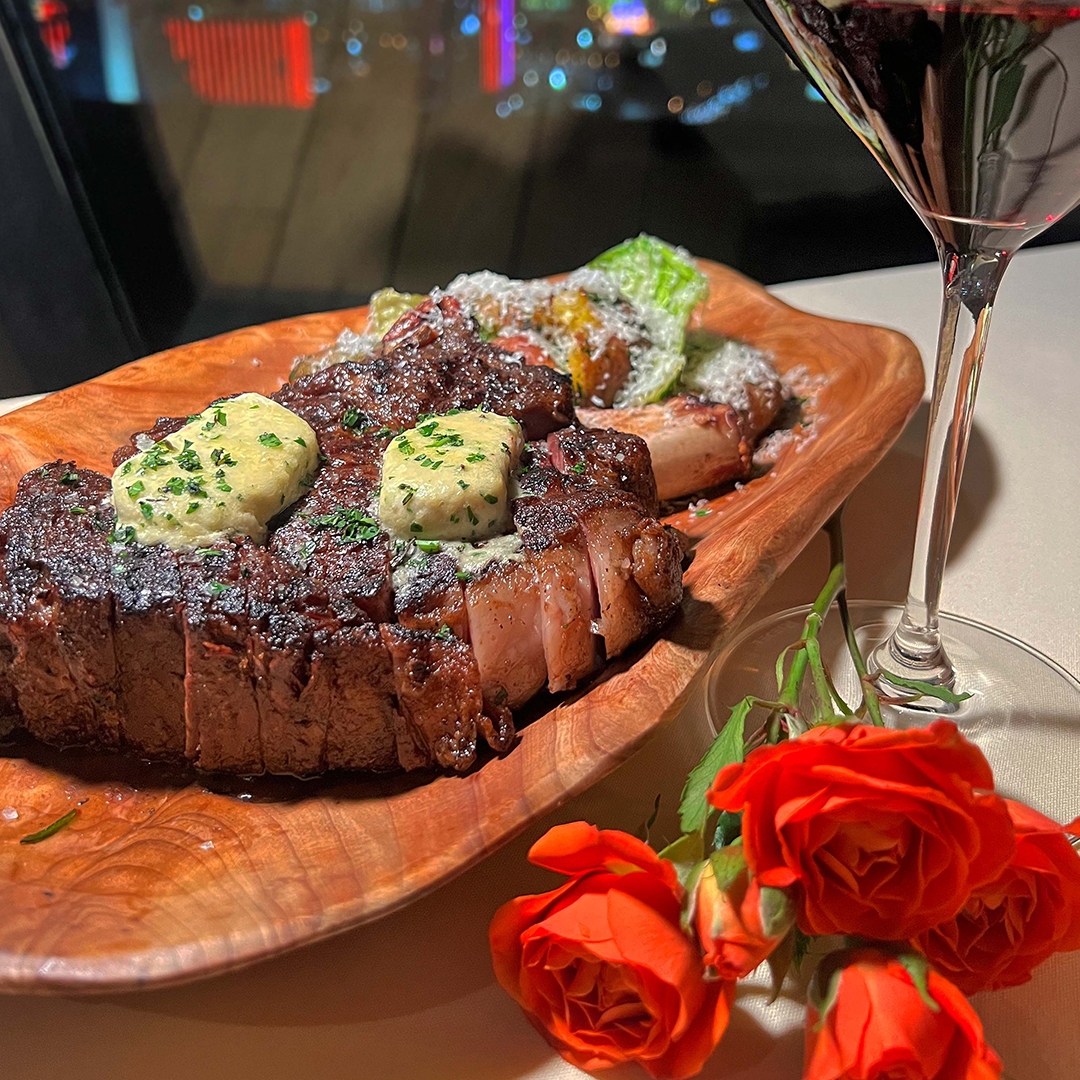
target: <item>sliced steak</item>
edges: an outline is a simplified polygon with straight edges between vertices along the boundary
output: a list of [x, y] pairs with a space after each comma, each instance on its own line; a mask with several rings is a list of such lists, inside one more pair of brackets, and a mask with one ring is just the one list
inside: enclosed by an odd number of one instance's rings
[[247, 774], [264, 772], [259, 715], [249, 648], [252, 630], [248, 612], [248, 581], [257, 568], [249, 550], [256, 547], [247, 539], [222, 546], [219, 553], [205, 556], [183, 555], [179, 561], [185, 606], [185, 688], [186, 754], [201, 768]]
[[359, 431], [406, 428], [415, 425], [421, 415], [460, 409], [483, 408], [519, 419], [528, 438], [540, 438], [573, 420], [570, 379], [548, 368], [526, 365], [480, 340], [472, 320], [463, 315], [457, 302], [445, 296], [436, 307], [430, 300], [413, 314], [431, 321], [417, 324], [424, 331], [385, 339], [367, 363], [341, 363], [283, 386], [273, 398], [303, 417], [320, 436], [341, 432], [343, 426]]
[[618, 655], [640, 637], [662, 625], [674, 612], [682, 597], [681, 573], [682, 547], [675, 532], [650, 516], [638, 498], [621, 488], [593, 482], [573, 472], [562, 474], [548, 465], [532, 468], [522, 479], [523, 499], [528, 496], [546, 506], [560, 506], [580, 524], [587, 547], [590, 568], [598, 603], [598, 616], [594, 625], [603, 638], [608, 659]]
[[475, 655], [485, 702], [513, 709], [523, 704], [544, 687], [548, 679], [542, 631], [541, 594], [535, 566], [531, 559], [520, 558], [496, 560], [475, 573], [464, 589], [469, 625], [469, 639]]
[[[399, 584], [395, 591], [396, 618], [399, 624], [410, 629], [430, 631], [443, 641], [451, 633], [464, 644], [469, 642], [469, 622], [462, 582], [471, 576], [460, 570], [456, 559], [449, 553], [443, 552], [415, 559], [417, 565], [402, 567], [396, 574]], [[506, 706], [483, 700], [479, 668], [473, 651], [470, 647], [458, 662], [458, 673], [466, 700], [482, 700], [481, 713], [476, 719], [478, 729], [490, 746], [497, 751], [505, 750], [512, 744], [515, 732], [512, 715]]]
[[604, 640], [607, 658], [613, 658], [669, 619], [679, 605], [682, 595], [681, 568], [682, 550], [675, 533], [647, 514], [640, 501], [628, 492], [608, 487], [567, 484], [565, 505], [576, 515], [584, 530], [599, 603], [598, 629]]
[[447, 629], [434, 633], [387, 623], [381, 628], [393, 665], [395, 688], [416, 764], [423, 758], [459, 771], [466, 769], [475, 762], [478, 729], [483, 713], [483, 702], [475, 675], [475, 662], [468, 646]]
[[399, 584], [395, 591], [395, 613], [397, 622], [412, 629], [437, 631], [445, 626], [461, 640], [469, 641], [469, 628], [462, 583], [467, 576], [460, 571], [454, 555], [445, 552], [414, 558], [415, 565], [403, 567], [397, 574]]
[[121, 730], [124, 743], [153, 758], [183, 758], [185, 750], [185, 641], [180, 568], [177, 554], [163, 545], [146, 546], [129, 542], [115, 548], [113, 583], [115, 599], [114, 639], [119, 676]]
[[594, 671], [600, 662], [599, 643], [592, 630], [592, 622], [598, 613], [596, 594], [593, 584], [585, 535], [577, 518], [564, 504], [532, 495], [525, 495], [515, 500], [514, 519], [528, 557], [534, 567], [539, 589], [541, 616], [541, 635], [548, 678], [548, 688], [553, 692], [571, 690]]
[[393, 606], [390, 566], [391, 542], [386, 534], [365, 524], [364, 520], [373, 512], [386, 438], [360, 437], [339, 433], [320, 438], [320, 447], [327, 460], [315, 476], [312, 488], [294, 507], [287, 521], [271, 533], [268, 546], [275, 555], [323, 583], [340, 616], [355, 604], [371, 622], [384, 622], [392, 618]]
[[108, 478], [65, 462], [55, 462], [32, 471], [20, 481], [13, 506], [0, 517], [3, 548], [3, 595], [0, 602], [11, 662], [10, 681], [26, 726], [37, 738], [60, 745], [83, 744], [119, 746], [121, 728], [116, 657], [113, 639], [112, 558], [108, 537], [115, 519], [106, 500], [111, 487]]
[[650, 515], [658, 513], [657, 489], [649, 448], [645, 441], [634, 434], [608, 429], [570, 427], [553, 433], [546, 440], [551, 463], [561, 472], [575, 475], [585, 481], [623, 489], [636, 496]]

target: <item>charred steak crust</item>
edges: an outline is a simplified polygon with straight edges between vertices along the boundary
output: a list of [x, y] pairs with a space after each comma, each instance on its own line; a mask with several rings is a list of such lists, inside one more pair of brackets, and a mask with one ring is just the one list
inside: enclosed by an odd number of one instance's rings
[[[502, 752], [515, 741], [512, 711], [544, 688], [569, 691], [673, 614], [681, 600], [681, 548], [673, 532], [656, 520], [656, 492], [647, 446], [637, 436], [576, 426], [569, 380], [546, 366], [526, 365], [484, 341], [454, 299], [443, 295], [402, 318], [367, 362], [339, 364], [285, 385], [273, 397], [305, 419], [318, 433], [322, 464], [304, 497], [272, 523], [265, 548], [244, 537], [195, 553], [139, 544], [115, 523], [109, 477], [58, 460], [27, 473], [0, 519], [0, 734], [16, 723], [47, 743], [129, 748], [152, 759], [183, 759], [209, 771], [313, 775], [327, 770], [468, 769], [476, 760], [479, 740]], [[388, 439], [426, 414], [480, 408], [518, 418], [530, 442], [511, 508], [520, 545], [467, 567], [448, 551], [423, 552], [386, 536], [372, 521]], [[115, 464], [182, 427], [187, 418], [163, 418], [114, 453]]]

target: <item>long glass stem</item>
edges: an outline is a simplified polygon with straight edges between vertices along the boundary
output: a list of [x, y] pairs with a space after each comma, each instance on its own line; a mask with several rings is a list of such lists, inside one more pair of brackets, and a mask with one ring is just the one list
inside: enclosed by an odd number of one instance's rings
[[952, 687], [954, 670], [942, 644], [938, 619], [943, 573], [952, 530], [957, 499], [970, 431], [971, 421], [994, 301], [1011, 252], [957, 252], [943, 244], [939, 245], [944, 285], [944, 293], [912, 568], [904, 612], [891, 638], [879, 649], [873, 660], [877, 667], [903, 677]]

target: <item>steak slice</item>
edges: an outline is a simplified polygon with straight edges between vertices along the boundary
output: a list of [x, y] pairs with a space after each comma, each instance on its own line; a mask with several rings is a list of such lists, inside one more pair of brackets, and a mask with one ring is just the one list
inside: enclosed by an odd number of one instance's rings
[[33, 470], [20, 481], [14, 503], [0, 518], [3, 549], [2, 595], [0, 602], [11, 665], [9, 680], [28, 731], [43, 741], [61, 745], [84, 744], [119, 746], [121, 726], [116, 658], [113, 637], [112, 555], [108, 538], [115, 520], [108, 502], [109, 479], [60, 460]]
[[386, 623], [381, 630], [392, 661], [397, 696], [405, 722], [405, 729], [399, 741], [399, 755], [406, 768], [436, 762], [443, 767], [463, 771], [475, 762], [478, 730], [483, 713], [483, 701], [475, 674], [475, 662], [467, 644], [446, 630], [434, 633]]
[[655, 516], [658, 511], [657, 489], [648, 444], [636, 435], [609, 429], [570, 427], [550, 434], [546, 440], [551, 464], [561, 472], [574, 475], [585, 481], [620, 488], [636, 496], [648, 514]]
[[609, 660], [625, 651], [631, 644], [666, 622], [676, 610], [682, 598], [681, 566], [682, 550], [675, 533], [647, 514], [640, 501], [630, 493], [606, 486], [567, 485], [566, 504], [582, 525], [587, 542], [591, 568], [599, 602], [598, 626]]
[[514, 520], [529, 560], [533, 565], [539, 587], [541, 618], [541, 633], [549, 690], [557, 692], [573, 689], [583, 679], [591, 675], [600, 663], [598, 640], [592, 632], [592, 621], [598, 613], [596, 594], [593, 584], [585, 535], [577, 518], [561, 503], [525, 494], [514, 502]]
[[523, 704], [544, 687], [547, 681], [547, 670], [543, 643], [540, 587], [534, 563], [527, 558], [495, 560], [475, 573], [464, 589], [469, 625], [469, 635], [479, 672], [484, 701], [493, 706], [514, 708]]
[[594, 483], [572, 471], [562, 475], [550, 466], [537, 465], [522, 477], [523, 492], [548, 506], [562, 506], [580, 525], [586, 542], [590, 568], [598, 603], [598, 616], [594, 625], [604, 640], [606, 656], [610, 659], [670, 618], [682, 600], [681, 572], [682, 550], [676, 532], [650, 516], [638, 498], [628, 491], [601, 483]]
[[373, 623], [358, 623], [325, 628], [316, 633], [309, 681], [301, 696], [301, 703], [307, 715], [323, 718], [326, 725], [326, 769], [387, 771], [395, 769], [418, 767], [408, 748], [402, 753], [402, 739], [405, 723], [395, 699], [395, 685], [391, 660], [378, 628]]
[[115, 551], [113, 582], [115, 601], [114, 639], [119, 677], [121, 728], [123, 742], [154, 758], [184, 758], [186, 744], [185, 725], [185, 641], [180, 568], [177, 554], [163, 545], [129, 543]]
[[252, 631], [248, 610], [248, 580], [259, 569], [250, 552], [255, 546], [247, 539], [225, 545], [213, 555], [188, 554], [179, 559], [185, 606], [185, 684], [186, 754], [201, 768], [252, 775], [264, 772], [259, 713], [248, 646]]
[[480, 340], [474, 325], [452, 298], [442, 297], [437, 304], [429, 300], [400, 320], [398, 325], [413, 317], [413, 332], [386, 337], [366, 363], [340, 363], [281, 387], [272, 397], [304, 418], [319, 435], [339, 433], [343, 426], [360, 431], [407, 428], [417, 424], [419, 416], [459, 409], [482, 408], [519, 419], [528, 438], [540, 438], [572, 421], [573, 413], [570, 379], [548, 368], [526, 365]]
[[[449, 632], [464, 643], [469, 643], [469, 622], [462, 582], [470, 576], [460, 571], [456, 560], [450, 553], [442, 552], [417, 560], [418, 565], [406, 567], [395, 574], [399, 584], [395, 591], [396, 616], [399, 624], [410, 629], [431, 631], [444, 640]], [[478, 729], [490, 746], [497, 751], [507, 750], [513, 741], [515, 733], [512, 715], [509, 709], [492, 701], [483, 701], [479, 669], [473, 651], [469, 649], [459, 665], [459, 675], [471, 700], [473, 694], [483, 702], [481, 715], [476, 719]]]
[[438, 631], [445, 625], [458, 638], [467, 642], [469, 638], [469, 628], [461, 577], [456, 559], [446, 551], [414, 559], [416, 565], [406, 567], [396, 573], [395, 606], [396, 622], [413, 629]]
[[371, 513], [381, 472], [381, 455], [388, 439], [339, 433], [320, 437], [320, 448], [327, 460], [314, 478], [313, 486], [295, 506], [288, 520], [270, 534], [269, 547], [274, 554], [324, 584], [332, 605], [341, 614], [356, 606], [373, 622], [389, 621], [394, 613], [390, 567], [391, 541], [383, 531], [371, 536], [360, 520]]

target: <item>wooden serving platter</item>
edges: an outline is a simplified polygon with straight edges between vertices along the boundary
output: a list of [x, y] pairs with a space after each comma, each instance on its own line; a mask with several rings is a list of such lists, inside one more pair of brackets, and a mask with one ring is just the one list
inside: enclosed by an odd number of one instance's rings
[[[877, 327], [829, 321], [794, 310], [731, 270], [703, 262], [712, 287], [702, 324], [770, 350], [782, 372], [801, 367], [820, 384], [808, 406], [809, 430], [782, 446], [771, 472], [710, 502], [707, 515], [685, 512], [672, 519], [698, 539], [681, 616], [658, 637], [605, 671], [602, 680], [574, 698], [551, 700], [506, 756], [489, 758], [465, 776], [419, 775], [379, 780], [337, 776], [309, 782], [260, 780], [213, 791], [213, 779], [159, 769], [135, 770], [122, 757], [9, 746], [0, 762], [0, 987], [13, 992], [109, 991], [178, 982], [229, 970], [392, 912], [475, 863], [535, 820], [610, 772], [680, 710], [699, 672], [758, 599], [896, 438], [921, 398], [924, 374], [917, 350], [905, 336]], [[214, 338], [143, 359], [0, 418], [0, 505], [7, 504], [22, 473], [59, 457], [108, 472], [113, 447], [160, 416], [195, 413], [214, 397], [247, 390], [271, 392], [283, 381], [294, 357], [328, 344], [344, 327], [361, 328], [364, 308], [295, 318]], [[77, 806], [80, 813], [70, 826], [36, 846], [18, 842]]]

